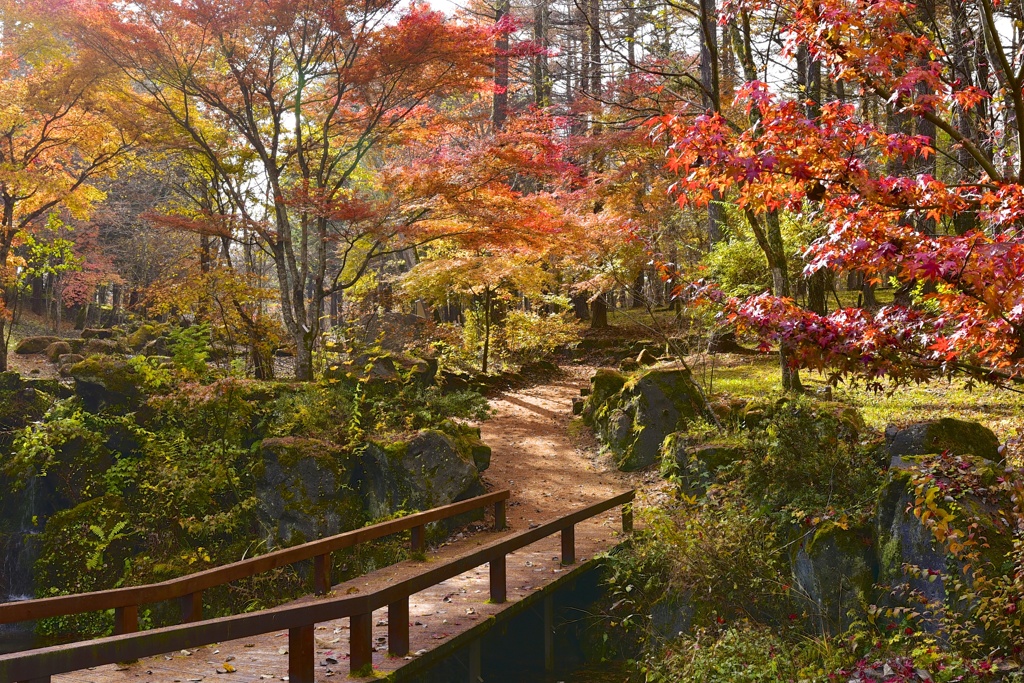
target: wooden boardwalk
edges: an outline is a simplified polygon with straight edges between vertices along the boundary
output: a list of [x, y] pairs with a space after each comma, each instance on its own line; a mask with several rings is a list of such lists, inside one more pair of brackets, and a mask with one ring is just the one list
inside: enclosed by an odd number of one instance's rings
[[[362, 678], [349, 678], [351, 654], [351, 625], [349, 617], [319, 622], [311, 629], [312, 671], [302, 679], [319, 681], [372, 680], [391, 673], [448, 642], [565, 575], [573, 567], [560, 564], [564, 547], [557, 533], [506, 555], [507, 603], [493, 604], [488, 601], [492, 586], [488, 564], [481, 565], [408, 596], [409, 655], [389, 657], [389, 609], [378, 609], [371, 616], [372, 665], [376, 675]], [[171, 652], [124, 665], [109, 665], [52, 676], [54, 681], [73, 683], [103, 683], [145, 680], [187, 683], [210, 680], [239, 681], [289, 681], [289, 668], [297, 654], [291, 651], [294, 635], [283, 629], [256, 636]], [[327, 602], [346, 596], [369, 595], [444, 565], [525, 531], [519, 528], [500, 532], [484, 531], [444, 546], [429, 555], [427, 561], [406, 561], [333, 587], [330, 595], [305, 597], [270, 612]], [[579, 562], [610, 549], [622, 540], [622, 516], [618, 506], [576, 524], [569, 540], [575, 540], [575, 557]]]

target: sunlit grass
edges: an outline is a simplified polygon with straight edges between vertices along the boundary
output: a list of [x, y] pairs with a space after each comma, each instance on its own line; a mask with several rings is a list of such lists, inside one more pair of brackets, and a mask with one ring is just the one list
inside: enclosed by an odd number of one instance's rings
[[[833, 390], [833, 398], [858, 406], [870, 428], [882, 431], [889, 424], [901, 425], [924, 420], [950, 417], [982, 423], [994, 431], [1002, 442], [1024, 436], [1024, 394], [985, 385], [970, 387], [961, 380], [938, 380], [927, 384], [900, 387], [892, 391], [874, 392], [857, 387], [841, 385]], [[706, 367], [691, 361], [695, 376], [715, 393], [726, 392], [736, 397], [757, 398], [781, 391], [780, 371], [777, 357], [773, 355], [759, 356], [724, 356], [720, 358], [712, 379], [710, 364]], [[817, 373], [803, 372], [801, 376], [806, 389], [813, 392], [825, 386], [824, 377]]]

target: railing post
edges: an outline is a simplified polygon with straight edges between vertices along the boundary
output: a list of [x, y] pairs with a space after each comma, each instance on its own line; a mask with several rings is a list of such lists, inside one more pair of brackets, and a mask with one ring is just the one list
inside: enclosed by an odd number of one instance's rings
[[633, 503], [631, 502], [624, 505], [622, 509], [622, 528], [624, 533], [632, 533], [633, 529]]
[[315, 628], [313, 624], [289, 629], [288, 654], [289, 679], [290, 683], [315, 683], [314, 667], [315, 643], [314, 632]]
[[412, 552], [423, 552], [424, 548], [424, 533], [425, 529], [422, 524], [411, 529], [411, 548]]
[[506, 500], [500, 500], [494, 503], [494, 530], [499, 531], [504, 530], [507, 526]]
[[354, 676], [368, 675], [372, 669], [372, 612], [350, 616], [350, 674]]
[[182, 596], [178, 598], [181, 611], [181, 619], [182, 623], [190, 623], [202, 620], [202, 591], [195, 591], [195, 592]]
[[576, 563], [575, 552], [575, 540], [574, 525], [570, 525], [561, 531], [561, 565], [570, 565]]
[[330, 552], [314, 557], [314, 587], [317, 595], [326, 595], [330, 590], [332, 586], [331, 578], [332, 570], [332, 554]]
[[114, 635], [121, 635], [138, 632], [138, 605], [129, 605], [115, 608], [114, 621]]
[[507, 588], [506, 581], [506, 557], [503, 553], [500, 557], [493, 559], [489, 562], [490, 592], [490, 601], [495, 604], [500, 604], [505, 602], [507, 597], [506, 592]]
[[469, 676], [469, 683], [479, 683], [482, 679], [481, 645], [480, 638], [476, 638], [469, 646], [469, 660], [468, 664]]
[[544, 599], [543, 605], [544, 629], [544, 651], [545, 671], [550, 672], [554, 671], [555, 667], [554, 640], [554, 608], [553, 595], [548, 594]]
[[408, 655], [410, 647], [409, 602], [409, 598], [405, 597], [388, 605], [388, 633], [389, 655], [397, 657]]

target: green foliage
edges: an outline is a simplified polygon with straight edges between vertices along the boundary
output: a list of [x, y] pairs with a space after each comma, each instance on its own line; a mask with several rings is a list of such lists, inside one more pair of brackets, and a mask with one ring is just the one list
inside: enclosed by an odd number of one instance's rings
[[826, 518], [861, 515], [869, 510], [882, 479], [882, 472], [874, 459], [874, 447], [860, 442], [861, 421], [855, 411], [839, 404], [819, 403], [805, 397], [789, 397], [766, 407], [767, 422], [751, 433], [751, 457], [739, 464], [739, 474], [746, 496], [781, 521], [804, 523], [817, 517]]
[[520, 365], [551, 354], [558, 348], [577, 342], [579, 338], [580, 324], [568, 313], [556, 313], [544, 315], [533, 312], [515, 310], [508, 313], [503, 321], [501, 332], [496, 341], [499, 357], [509, 364]]
[[205, 377], [209, 371], [206, 362], [210, 354], [210, 324], [204, 323], [185, 328], [172, 329], [169, 333], [169, 347], [173, 361], [176, 367], [197, 377]]
[[823, 668], [827, 670], [838, 668], [839, 660], [828, 663], [823, 667], [807, 646], [795, 645], [779, 635], [775, 630], [744, 620], [720, 629], [699, 629], [694, 635], [680, 638], [640, 663], [639, 669], [645, 683], [717, 683], [724, 680], [733, 683], [773, 683], [781, 681], [800, 681], [812, 683], [830, 681], [829, 677], [817, 671]]

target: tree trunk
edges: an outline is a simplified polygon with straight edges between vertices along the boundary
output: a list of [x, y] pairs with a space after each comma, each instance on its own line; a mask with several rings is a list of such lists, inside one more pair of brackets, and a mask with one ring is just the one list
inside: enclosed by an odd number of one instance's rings
[[484, 308], [484, 335], [482, 357], [482, 373], [488, 374], [491, 327], [491, 291], [489, 287], [485, 287]]
[[[495, 41], [495, 66], [492, 121], [495, 130], [501, 130], [507, 117], [508, 109], [509, 61], [509, 38], [507, 30], [500, 30]], [[500, 0], [495, 13], [495, 22], [499, 24], [509, 11], [509, 0]]]
[[600, 294], [591, 304], [591, 329], [602, 329], [608, 327], [607, 312], [607, 302], [604, 294]]
[[0, 372], [8, 372], [8, 343], [9, 339], [6, 328], [7, 320], [0, 314]]
[[532, 60], [532, 81], [534, 93], [534, 103], [537, 107], [542, 108], [549, 106], [551, 97], [551, 87], [548, 60], [548, 34], [549, 12], [548, 0], [535, 0], [534, 13], [533, 40], [538, 50]]

